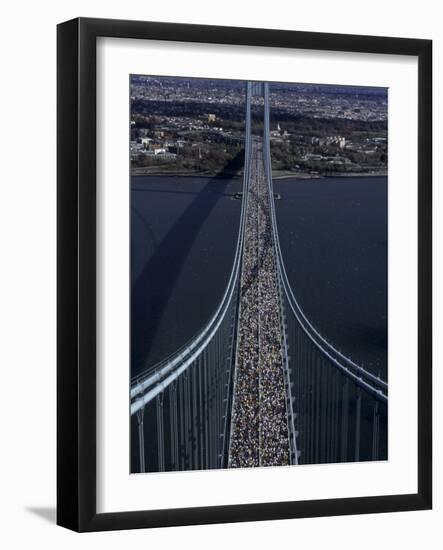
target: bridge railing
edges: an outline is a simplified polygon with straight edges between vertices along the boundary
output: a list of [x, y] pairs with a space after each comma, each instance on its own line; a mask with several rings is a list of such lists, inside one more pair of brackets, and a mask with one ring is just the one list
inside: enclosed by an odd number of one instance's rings
[[238, 311], [239, 277], [244, 236], [251, 136], [250, 84], [247, 88], [246, 114], [245, 163], [243, 181], [243, 193], [238, 236], [232, 270], [222, 299], [210, 320], [191, 340], [170, 356], [131, 379], [130, 398], [131, 432], [137, 443], [133, 441], [132, 471], [155, 471], [216, 468], [224, 466], [228, 451], [229, 427], [233, 363], [235, 351], [234, 344]]
[[292, 402], [292, 408], [288, 409], [288, 426], [292, 429], [299, 464], [382, 459], [387, 458], [387, 415], [388, 383], [362, 367], [339, 351], [319, 333], [305, 315], [296, 299], [287, 275], [279, 240], [273, 193], [270, 145], [269, 106], [269, 86], [264, 84], [264, 157], [270, 197], [275, 250], [281, 290], [282, 312], [284, 319], [285, 345], [287, 353], [288, 400]]

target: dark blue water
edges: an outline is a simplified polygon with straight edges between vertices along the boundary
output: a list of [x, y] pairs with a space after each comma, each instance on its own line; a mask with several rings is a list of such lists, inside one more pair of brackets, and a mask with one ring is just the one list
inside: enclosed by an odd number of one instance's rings
[[[387, 339], [387, 178], [326, 178], [315, 180], [282, 180], [274, 182], [275, 189], [283, 198], [275, 202], [280, 238], [288, 275], [296, 295], [306, 314], [317, 328], [338, 347], [375, 372], [386, 376]], [[131, 268], [132, 272], [131, 351], [132, 375], [155, 363], [176, 350], [195, 334], [210, 317], [221, 298], [228, 280], [235, 251], [241, 203], [230, 196], [242, 187], [241, 179], [235, 179], [149, 176], [131, 178]]]
[[242, 179], [174, 177], [132, 177], [131, 192], [131, 273], [132, 295], [131, 322], [131, 375], [136, 374], [159, 361], [187, 342], [211, 317], [222, 297], [231, 271], [238, 232], [241, 202], [232, 198], [233, 193], [241, 190]]
[[282, 199], [275, 202], [281, 246], [289, 279], [302, 309], [317, 329], [337, 347], [371, 370], [386, 379], [387, 363], [387, 177], [350, 178], [346, 177], [308, 180], [278, 180], [274, 182], [274, 190], [281, 194]]

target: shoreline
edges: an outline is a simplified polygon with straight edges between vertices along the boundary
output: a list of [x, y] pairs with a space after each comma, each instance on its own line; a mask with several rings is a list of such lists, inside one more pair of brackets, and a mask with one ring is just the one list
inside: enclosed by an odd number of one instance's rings
[[379, 170], [381, 171], [361, 172], [342, 172], [325, 173], [313, 174], [309, 174], [302, 172], [283, 172], [285, 173], [277, 172], [278, 173], [273, 172], [273, 180], [295, 179], [304, 180], [332, 178], [364, 177], [387, 177], [388, 175], [387, 170]]
[[[314, 174], [300, 173], [273, 173], [272, 178], [277, 181], [288, 180], [312, 180], [323, 179], [346, 178], [354, 178], [387, 177], [388, 175], [387, 171], [378, 171], [380, 172], [340, 173]], [[197, 172], [178, 172], [174, 173], [164, 172], [157, 172], [137, 173], [131, 172], [130, 177], [167, 177], [190, 178], [194, 178], [211, 179], [215, 178], [220, 179], [242, 179], [244, 174], [201, 173]]]

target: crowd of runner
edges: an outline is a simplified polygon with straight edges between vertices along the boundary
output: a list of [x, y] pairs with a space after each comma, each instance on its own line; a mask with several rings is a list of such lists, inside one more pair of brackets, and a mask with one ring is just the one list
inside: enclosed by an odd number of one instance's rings
[[241, 291], [233, 403], [229, 457], [229, 467], [243, 467], [285, 465], [289, 463], [289, 449], [282, 352], [282, 338], [276, 269], [269, 199], [264, 172], [262, 153], [258, 143], [254, 141], [250, 170], [250, 178], [245, 225], [245, 234], [241, 280]]

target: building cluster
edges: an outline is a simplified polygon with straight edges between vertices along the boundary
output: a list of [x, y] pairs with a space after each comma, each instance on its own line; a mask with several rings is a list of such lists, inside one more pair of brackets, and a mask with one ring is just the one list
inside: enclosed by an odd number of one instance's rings
[[176, 141], [152, 137], [147, 137], [146, 135], [143, 137], [139, 137], [130, 141], [130, 150], [131, 160], [133, 160], [140, 155], [147, 157], [153, 157], [165, 160], [175, 160], [177, 156], [180, 147], [183, 146], [183, 141], [181, 144], [177, 139]]
[[193, 103], [200, 102], [212, 104], [243, 105], [245, 100], [245, 87], [243, 82], [237, 81], [201, 79], [166, 77], [156, 77], [140, 75], [133, 75], [131, 78], [131, 100], [142, 99], [148, 99], [151, 101]]
[[387, 121], [387, 95], [384, 90], [373, 90], [370, 94], [368, 89], [364, 90], [325, 86], [294, 85], [282, 87], [277, 86], [271, 87], [270, 98], [272, 107], [277, 108], [291, 114], [298, 114], [314, 118], [333, 119], [338, 118], [350, 120], [369, 121]]
[[[384, 89], [292, 84], [273, 84], [270, 88], [271, 117], [275, 117], [270, 136], [272, 143], [273, 166], [275, 170], [293, 170], [313, 174], [337, 172], [361, 173], [387, 170], [387, 93]], [[226, 159], [226, 150], [234, 156], [244, 140], [244, 120], [245, 82], [235, 81], [139, 76], [131, 76], [130, 95], [131, 99], [130, 154], [132, 166], [139, 169], [169, 163], [174, 164], [165, 168], [167, 172], [176, 166], [181, 170], [208, 170], [204, 158]], [[260, 109], [264, 99], [258, 96], [253, 101], [255, 110]], [[210, 169], [219, 170], [224, 167], [214, 165], [225, 161], [211, 161]]]
[[337, 155], [331, 155], [331, 156], [319, 154], [311, 153], [306, 153], [300, 157], [300, 161], [315, 162], [324, 162], [330, 164], [335, 164], [339, 165], [346, 164], [351, 164], [351, 160], [346, 157], [341, 156]]
[[173, 161], [181, 154], [185, 146], [198, 147], [213, 143], [237, 143], [243, 141], [243, 132], [239, 132], [237, 136], [233, 132], [224, 130], [222, 126], [217, 125], [217, 116], [211, 113], [207, 115], [200, 115], [192, 118], [185, 116], [164, 116], [161, 124], [148, 127], [143, 127], [136, 116], [131, 120], [131, 131], [130, 150], [131, 160], [149, 157], [153, 157], [158, 160]]
[[335, 145], [339, 147], [340, 149], [344, 149], [346, 144], [346, 139], [342, 136], [327, 136], [323, 138], [317, 137], [311, 137], [311, 144], [314, 145], [324, 146]]
[[275, 260], [269, 198], [264, 173], [262, 152], [258, 143], [254, 141], [250, 184], [245, 222], [246, 227], [241, 278], [241, 292], [232, 417], [229, 462], [229, 467], [244, 467], [284, 465], [289, 464], [289, 447], [283, 365], [281, 324]]

